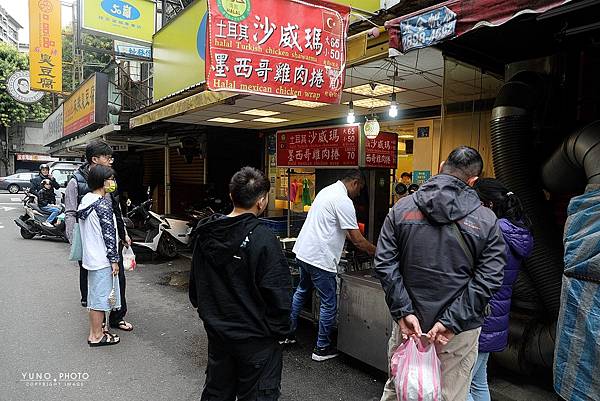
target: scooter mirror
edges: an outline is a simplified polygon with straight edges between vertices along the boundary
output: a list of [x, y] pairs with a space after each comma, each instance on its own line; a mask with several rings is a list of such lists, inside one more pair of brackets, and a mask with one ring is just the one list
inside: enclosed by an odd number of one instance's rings
[[130, 207], [132, 203], [131, 200], [132, 199], [127, 199], [126, 203], [127, 207]]

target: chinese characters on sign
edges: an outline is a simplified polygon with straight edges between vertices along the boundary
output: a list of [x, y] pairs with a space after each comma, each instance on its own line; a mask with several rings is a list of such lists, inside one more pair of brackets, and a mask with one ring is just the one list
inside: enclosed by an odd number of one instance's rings
[[360, 128], [359, 124], [339, 126], [324, 127], [309, 129], [278, 131], [277, 136], [277, 166], [302, 167], [327, 167], [350, 166], [359, 166], [359, 146]]
[[30, 85], [31, 89], [53, 92], [62, 92], [62, 49], [61, 26], [61, 7], [60, 0], [29, 0], [30, 46], [29, 54], [30, 62]]
[[419, 185], [421, 185], [431, 178], [431, 171], [429, 170], [417, 170], [413, 171], [413, 182]]
[[110, 37], [116, 39], [122, 39], [130, 42], [147, 44], [152, 42], [152, 38], [155, 28], [155, 2], [150, 0], [80, 0], [81, 12], [82, 29], [87, 32], [101, 36]]
[[106, 112], [108, 99], [107, 97], [108, 83], [108, 78], [106, 74], [96, 73], [75, 90], [71, 95], [64, 103], [64, 126], [63, 135], [66, 136], [77, 132], [93, 124], [106, 124], [107, 120]]
[[289, 0], [280, 1], [281, 6], [273, 7], [271, 2], [254, 0], [209, 0], [208, 56], [211, 61], [206, 63], [207, 86], [212, 90], [231, 90], [277, 96], [294, 97], [298, 99], [330, 103], [339, 103], [344, 82], [346, 51], [346, 41], [349, 13], [349, 7], [312, 0], [300, 2]]
[[393, 169], [397, 168], [397, 160], [398, 136], [394, 133], [380, 132], [376, 138], [372, 139], [366, 138], [365, 145], [365, 155], [364, 166], [367, 167], [384, 168]]
[[114, 41], [115, 53], [119, 56], [125, 56], [129, 55], [137, 57], [151, 59], [152, 57], [152, 52], [150, 47], [129, 44], [122, 42], [118, 41]]

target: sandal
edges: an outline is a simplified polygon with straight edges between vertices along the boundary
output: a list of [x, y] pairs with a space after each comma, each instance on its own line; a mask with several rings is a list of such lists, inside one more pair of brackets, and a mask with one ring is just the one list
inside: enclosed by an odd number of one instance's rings
[[123, 331], [132, 331], [133, 329], [133, 328], [132, 324], [124, 320], [122, 320], [118, 322], [117, 325], [111, 325], [111, 327], [116, 328]]
[[120, 338], [110, 333], [106, 332], [100, 340], [99, 342], [92, 342], [88, 340], [88, 343], [90, 347], [96, 347], [114, 345], [119, 343], [120, 342]]

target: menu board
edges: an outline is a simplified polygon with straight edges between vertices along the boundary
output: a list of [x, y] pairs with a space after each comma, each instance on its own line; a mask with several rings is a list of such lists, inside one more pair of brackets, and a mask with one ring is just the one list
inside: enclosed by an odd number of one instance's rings
[[397, 168], [398, 146], [398, 136], [396, 133], [380, 132], [376, 138], [372, 139], [365, 138], [365, 155], [364, 166], [368, 168], [384, 168], [393, 169]]
[[277, 131], [277, 166], [282, 167], [359, 167], [359, 144], [360, 128], [359, 124], [345, 125], [281, 131]]

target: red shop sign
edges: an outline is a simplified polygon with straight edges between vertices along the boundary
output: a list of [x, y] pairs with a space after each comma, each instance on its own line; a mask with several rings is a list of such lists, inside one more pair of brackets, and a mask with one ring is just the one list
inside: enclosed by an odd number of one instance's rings
[[398, 135], [394, 133], [380, 132], [376, 138], [370, 139], [366, 138], [365, 143], [365, 153], [364, 166], [367, 167], [384, 168], [393, 169], [397, 168], [398, 144]]
[[354, 167], [359, 166], [359, 146], [360, 128], [359, 124], [323, 127], [295, 130], [277, 131], [277, 166], [282, 167]]
[[339, 103], [344, 83], [346, 56], [346, 42], [350, 8], [346, 6], [319, 0], [208, 0], [209, 11], [206, 72], [208, 89], [217, 91], [222, 90], [287, 97], [327, 103]]

